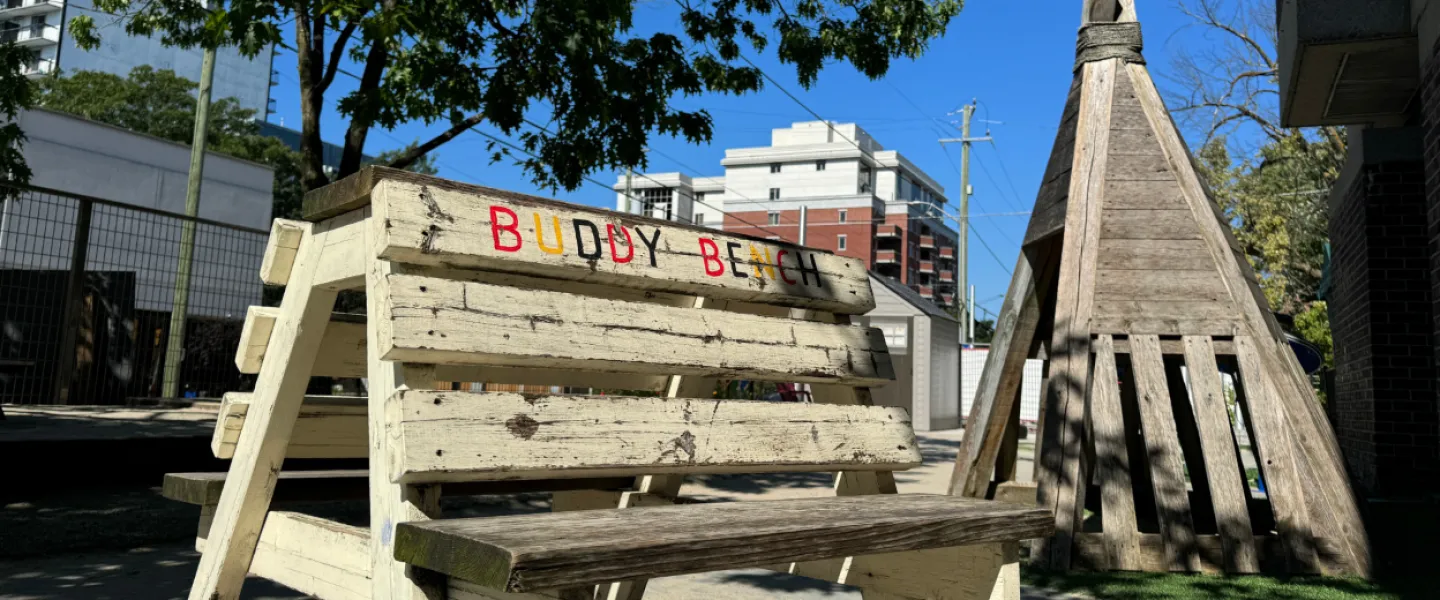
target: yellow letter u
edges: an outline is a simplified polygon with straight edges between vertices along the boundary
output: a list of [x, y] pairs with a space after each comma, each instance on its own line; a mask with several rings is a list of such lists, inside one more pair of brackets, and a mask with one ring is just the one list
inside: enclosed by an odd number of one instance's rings
[[554, 248], [547, 247], [544, 238], [541, 216], [536, 212], [534, 215], [537, 242], [541, 250], [550, 254], [559, 254], [563, 253], [564, 247], [563, 235], [558, 216], [552, 216], [552, 222], [557, 244]]

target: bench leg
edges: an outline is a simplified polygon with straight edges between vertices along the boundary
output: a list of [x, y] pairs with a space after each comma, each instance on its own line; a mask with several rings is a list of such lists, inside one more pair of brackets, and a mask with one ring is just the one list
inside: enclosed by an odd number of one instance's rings
[[336, 291], [314, 286], [315, 274], [320, 263], [325, 233], [316, 233], [308, 226], [298, 251], [267, 352], [258, 377], [246, 428], [241, 433], [189, 596], [191, 600], [232, 600], [238, 597], [250, 565], [309, 378], [336, 296]]
[[[371, 597], [376, 600], [439, 600], [445, 597], [442, 578], [415, 577], [411, 567], [395, 559], [393, 543], [395, 526], [400, 523], [439, 517], [439, 485], [417, 486], [394, 483], [391, 435], [399, 415], [386, 408], [395, 391], [411, 387], [428, 388], [435, 384], [434, 367], [382, 360], [378, 346], [383, 334], [382, 328], [389, 325], [387, 278], [393, 268], [388, 261], [370, 259], [366, 275], [367, 309], [368, 432], [370, 449], [369, 472], [371, 535]], [[376, 248], [379, 223], [366, 229], [366, 248]]]
[[950, 548], [855, 557], [843, 583], [861, 587], [864, 600], [1019, 600], [1018, 542], [1002, 542]]

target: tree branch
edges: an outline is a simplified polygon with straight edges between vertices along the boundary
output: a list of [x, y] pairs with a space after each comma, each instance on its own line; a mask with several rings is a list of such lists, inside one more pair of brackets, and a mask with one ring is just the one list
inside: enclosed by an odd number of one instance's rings
[[345, 46], [358, 26], [358, 20], [348, 22], [340, 32], [333, 45], [325, 71], [321, 80], [317, 87], [321, 91], [327, 90], [334, 78], [339, 68], [340, 63], [343, 58]]
[[375, 118], [375, 105], [381, 101], [375, 95], [389, 57], [385, 39], [379, 38], [372, 42], [360, 80], [354, 96], [361, 99], [360, 105], [351, 116], [351, 122], [346, 134], [345, 144], [339, 168], [338, 178], [342, 178], [359, 170], [368, 131]]
[[405, 169], [428, 153], [482, 122], [486, 117], [481, 113], [469, 117], [465, 119], [433, 138], [398, 156], [386, 166], [398, 169]]

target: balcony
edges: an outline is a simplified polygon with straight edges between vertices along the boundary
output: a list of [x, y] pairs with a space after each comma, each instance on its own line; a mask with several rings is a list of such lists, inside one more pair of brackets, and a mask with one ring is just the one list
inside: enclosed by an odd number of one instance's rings
[[0, 43], [12, 43], [20, 47], [41, 47], [59, 44], [59, 27], [47, 24], [36, 24], [19, 28], [0, 31]]
[[934, 298], [934, 294], [933, 290], [930, 286], [924, 285], [916, 286], [916, 290], [922, 298], [930, 299]]
[[39, 77], [50, 74], [54, 69], [55, 62], [50, 59], [38, 59], [38, 58], [22, 65], [21, 70], [21, 74], [27, 77]]
[[934, 236], [921, 235], [920, 240], [919, 247], [926, 249], [933, 249], [935, 246], [935, 240]]
[[54, 12], [58, 12], [63, 9], [64, 3], [60, 0], [0, 0], [0, 20], [6, 20]]
[[1412, 2], [1408, 0], [1368, 0], [1361, 9], [1354, 0], [1277, 0], [1279, 97], [1283, 127], [1360, 124], [1394, 125], [1406, 121], [1406, 110], [1420, 85], [1419, 59], [1421, 45], [1412, 25]]
[[900, 237], [902, 233], [898, 225], [877, 225], [875, 237], [880, 238], [896, 238]]
[[954, 281], [954, 272], [951, 270], [939, 270], [939, 279], [941, 282], [950, 283]]
[[955, 247], [941, 247], [939, 250], [939, 255], [941, 260], [949, 260], [953, 261], [955, 258]]
[[933, 261], [927, 260], [921, 260], [919, 264], [919, 272], [929, 274], [934, 274], [936, 270]]
[[897, 252], [893, 250], [876, 250], [875, 263], [878, 264], [899, 264]]

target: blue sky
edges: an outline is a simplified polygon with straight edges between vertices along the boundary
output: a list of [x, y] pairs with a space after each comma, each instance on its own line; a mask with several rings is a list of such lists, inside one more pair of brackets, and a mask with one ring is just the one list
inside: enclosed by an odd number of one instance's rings
[[[919, 60], [894, 62], [887, 77], [873, 82], [844, 63], [829, 66], [810, 90], [797, 84], [793, 68], [779, 63], [771, 54], [754, 58], [759, 66], [825, 119], [858, 123], [888, 149], [896, 149], [943, 184], [952, 202], [957, 198], [959, 147], [942, 150], [933, 117], [948, 123], [947, 113], [976, 97], [981, 102], [976, 118], [1004, 122], [989, 126], [995, 145], [977, 145], [972, 164], [972, 215], [1030, 210], [1051, 148], [1071, 73], [1081, 3], [1075, 0], [970, 0], [942, 38]], [[652, 154], [648, 171], [719, 176], [725, 148], [769, 145], [769, 130], [815, 118], [771, 84], [762, 92], [740, 97], [713, 95], [679, 99], [679, 106], [708, 109], [716, 122], [713, 142], [699, 146], [666, 137], [651, 138], [650, 146], [685, 165]], [[976, 217], [971, 242], [970, 276], [981, 309], [998, 312], [1028, 219], [1024, 216]], [[489, 162], [483, 137], [466, 133], [437, 151], [441, 176], [515, 191], [538, 192], [517, 166]], [[1173, 50], [1185, 44], [1204, 44], [1204, 35], [1169, 1], [1140, 1], [1138, 10], [1147, 43], [1146, 58], [1163, 92]], [[294, 54], [282, 49], [275, 58], [278, 85], [272, 92], [278, 111], [269, 120], [298, 128], [300, 117]], [[430, 137], [445, 127], [416, 124], [371, 133], [367, 150], [371, 154]], [[641, 32], [671, 27], [677, 14], [673, 2], [642, 0], [636, 9], [636, 26]], [[589, 182], [576, 190], [537, 193], [583, 204], [613, 208], [614, 193]], [[322, 122], [323, 136], [330, 141], [342, 139], [345, 121], [332, 111]], [[340, 76], [328, 97], [337, 99], [349, 81]], [[615, 182], [616, 172], [596, 172], [594, 180]], [[972, 135], [983, 135], [986, 124], [977, 123]], [[948, 129], [946, 137], [958, 137], [958, 130]]]

